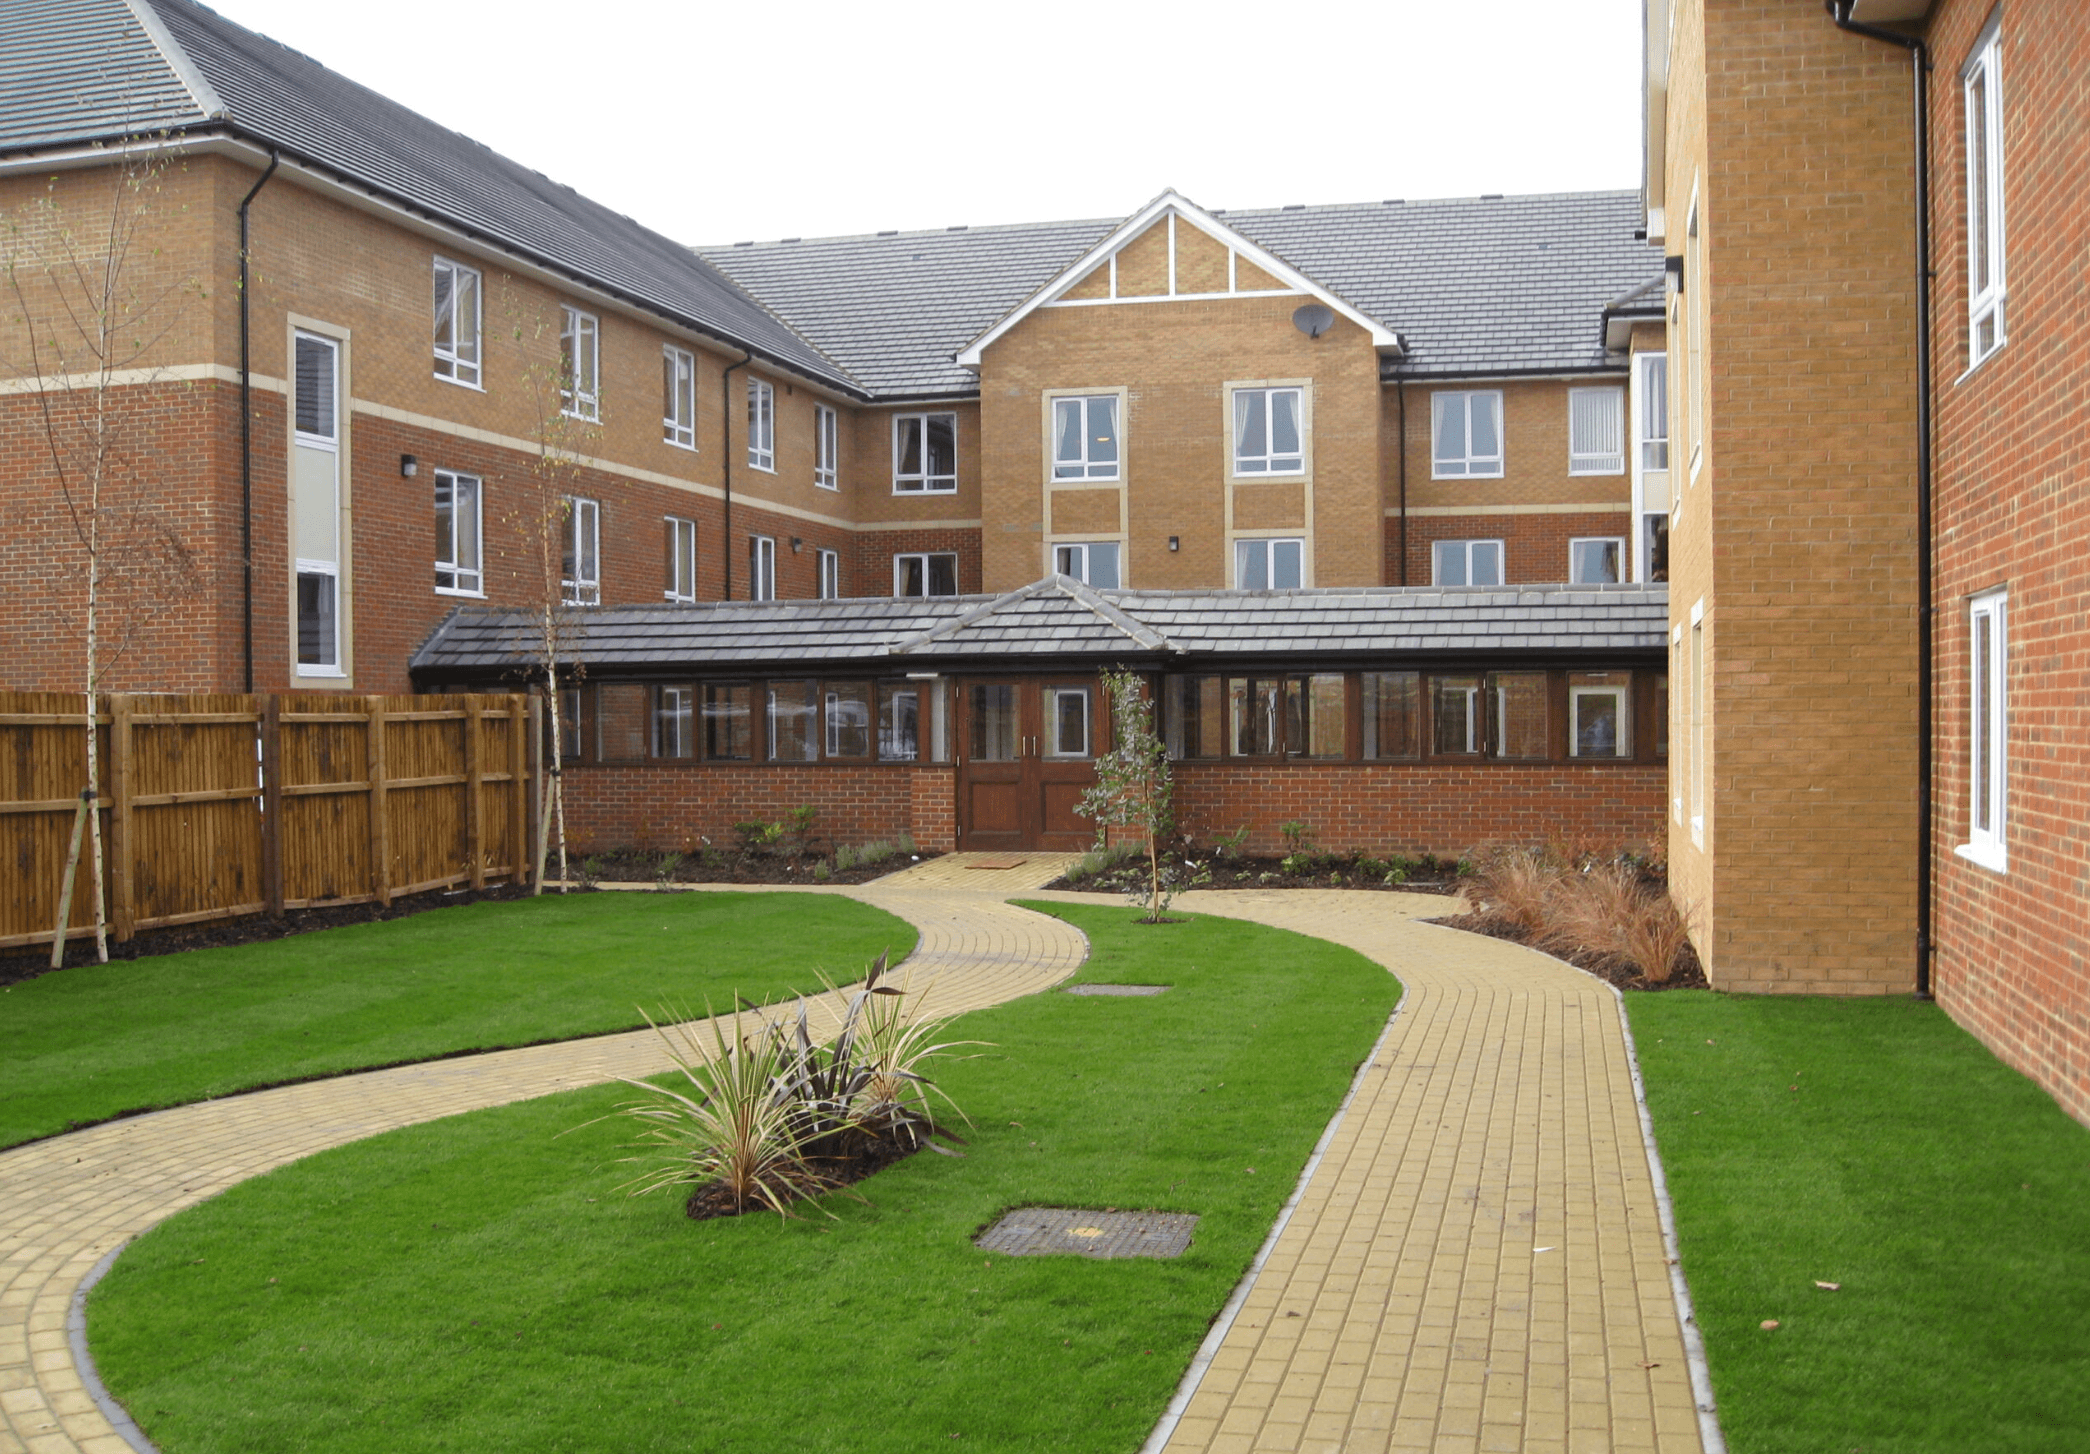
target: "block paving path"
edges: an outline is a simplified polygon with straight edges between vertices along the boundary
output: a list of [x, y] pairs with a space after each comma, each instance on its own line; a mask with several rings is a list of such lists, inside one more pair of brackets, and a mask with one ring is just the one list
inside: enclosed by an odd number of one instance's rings
[[[1448, 906], [1429, 896], [1299, 890], [1189, 894], [1182, 907], [1292, 929], [1354, 947], [1400, 975], [1405, 1000], [1284, 1227], [1229, 1317], [1223, 1319], [1151, 1449], [1206, 1451], [1677, 1451], [1703, 1448], [1620, 1016], [1609, 987], [1530, 950], [1415, 922]], [[238, 1182], [317, 1151], [403, 1125], [669, 1067], [655, 1036], [636, 1032], [359, 1074], [151, 1113], [0, 1153], [0, 1454], [122, 1454], [133, 1447], [88, 1392], [75, 1361], [66, 1322], [78, 1287], [100, 1259], [155, 1223]], [[938, 1009], [959, 1012], [1050, 988], [1080, 966], [1087, 943], [1072, 927], [1001, 902], [1056, 877], [1067, 856], [1039, 854], [983, 872], [955, 853], [857, 889], [787, 890], [844, 893], [907, 918], [922, 936], [907, 972], [918, 982], [934, 975]], [[1035, 895], [1096, 903], [1097, 895]]]

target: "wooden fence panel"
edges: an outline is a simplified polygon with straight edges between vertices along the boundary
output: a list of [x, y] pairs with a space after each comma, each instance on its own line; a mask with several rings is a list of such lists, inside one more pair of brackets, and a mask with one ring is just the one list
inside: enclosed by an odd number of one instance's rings
[[[529, 706], [523, 697], [361, 697], [306, 693], [269, 697], [223, 694], [116, 696], [99, 702], [107, 909], [112, 936], [127, 938], [137, 929], [393, 896], [441, 887], [528, 879]], [[0, 693], [0, 947], [50, 941], [85, 766], [83, 700], [73, 693]], [[92, 872], [83, 855], [68, 933], [92, 933]]]

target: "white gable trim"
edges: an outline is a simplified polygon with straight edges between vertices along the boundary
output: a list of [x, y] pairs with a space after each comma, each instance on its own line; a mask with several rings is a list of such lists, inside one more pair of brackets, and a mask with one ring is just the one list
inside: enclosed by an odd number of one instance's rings
[[[1109, 263], [1114, 294], [1116, 252], [1165, 217], [1171, 229], [1187, 222], [1230, 250], [1229, 283], [1234, 282], [1234, 257], [1245, 257], [1284, 285], [1278, 290], [1199, 296], [1203, 298], [1308, 295], [1320, 301], [1367, 332], [1376, 350], [1398, 353], [1404, 348], [1398, 334], [1170, 189], [1147, 204], [1086, 253], [961, 351], [955, 360], [961, 367], [980, 369], [983, 351], [1039, 308], [1060, 303], [1061, 296], [1099, 266]], [[1178, 295], [1171, 294], [1136, 299], [1066, 300], [1069, 306], [1083, 302], [1120, 303], [1169, 301]], [[1175, 252], [1171, 236], [1170, 279], [1173, 290]]]

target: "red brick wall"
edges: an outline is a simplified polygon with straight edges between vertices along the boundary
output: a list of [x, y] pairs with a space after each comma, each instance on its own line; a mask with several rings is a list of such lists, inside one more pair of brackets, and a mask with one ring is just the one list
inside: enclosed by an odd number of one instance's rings
[[[1928, 32], [1936, 64], [1931, 119], [1935, 251], [1937, 667], [1934, 990], [1944, 1008], [2006, 1061], [2034, 1078], [2077, 1118], [2090, 1122], [2090, 798], [2090, 394], [2090, 297], [2081, 261], [2090, 248], [2090, 194], [2083, 185], [2090, 107], [2081, 79], [2090, 67], [2090, 37], [2075, 6], [2012, 5], [2001, 12], [2008, 341], [1969, 374], [1963, 104], [1957, 79], [1991, 10], [1988, 0], [1945, 0]], [[1967, 598], [2000, 586], [2008, 590], [2007, 873], [1990, 870], [1953, 853], [1969, 836]]]
[[[947, 527], [928, 529], [880, 529], [861, 532], [853, 536], [855, 587], [846, 593], [867, 596], [891, 596], [894, 576], [893, 557], [900, 554], [930, 552], [957, 553], [957, 585], [961, 595], [982, 592], [981, 532], [975, 528]], [[845, 552], [845, 577], [851, 568]]]
[[857, 767], [704, 764], [700, 766], [637, 764], [568, 767], [565, 774], [567, 829], [573, 843], [583, 851], [628, 847], [693, 850], [709, 844], [728, 849], [737, 842], [732, 825], [748, 820], [779, 821], [803, 804], [817, 808], [814, 835], [839, 845], [857, 845], [910, 832], [924, 848], [949, 849], [954, 843], [954, 797], [951, 768], [897, 765]]
[[[1577, 513], [1530, 513], [1465, 516], [1409, 516], [1407, 523], [1407, 584], [1424, 587], [1432, 583], [1434, 541], [1452, 539], [1500, 539], [1504, 541], [1505, 579], [1509, 584], [1565, 582], [1568, 578], [1570, 540], [1591, 537], [1618, 538], [1626, 543], [1628, 553], [1622, 559], [1622, 569], [1630, 569], [1631, 515], [1626, 511]], [[1401, 521], [1396, 517], [1385, 520], [1387, 583], [1400, 583]]]
[[1455, 764], [1437, 763], [1255, 764], [1177, 763], [1176, 768], [1178, 814], [1195, 841], [1205, 842], [1249, 824], [1248, 851], [1266, 853], [1284, 849], [1279, 824], [1303, 820], [1324, 849], [1453, 855], [1488, 841], [1565, 841], [1659, 847], [1665, 837], [1666, 769], [1659, 764]]

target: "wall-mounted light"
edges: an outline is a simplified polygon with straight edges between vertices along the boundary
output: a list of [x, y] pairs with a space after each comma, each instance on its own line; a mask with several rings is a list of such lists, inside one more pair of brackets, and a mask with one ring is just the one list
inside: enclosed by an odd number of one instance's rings
[[790, 549], [794, 553], [802, 553], [803, 541], [801, 537], [791, 537], [790, 542]]
[[1684, 291], [1684, 257], [1680, 255], [1666, 255], [1664, 259], [1665, 279], [1674, 295], [1681, 296]]
[[400, 473], [402, 477], [411, 478], [416, 476], [418, 472], [418, 461], [415, 455], [403, 453], [400, 457]]
[[1180, 548], [1179, 537], [1171, 535], [1168, 539], [1168, 550], [1171, 552], [1178, 552]]

